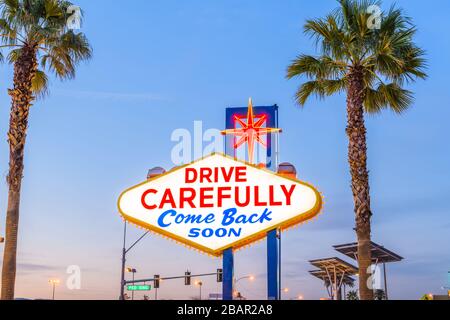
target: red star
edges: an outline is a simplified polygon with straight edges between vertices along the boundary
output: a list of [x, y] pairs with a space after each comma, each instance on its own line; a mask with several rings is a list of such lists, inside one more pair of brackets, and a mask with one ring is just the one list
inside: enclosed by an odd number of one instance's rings
[[245, 143], [247, 143], [248, 147], [249, 163], [253, 164], [254, 155], [254, 151], [255, 141], [259, 143], [267, 149], [267, 145], [261, 136], [267, 135], [271, 133], [277, 133], [281, 132], [281, 129], [275, 128], [269, 128], [261, 127], [266, 123], [267, 115], [264, 115], [256, 117], [254, 116], [252, 99], [250, 97], [249, 101], [247, 119], [247, 123], [244, 123], [236, 114], [233, 119], [243, 127], [241, 128], [230, 129], [222, 131], [222, 135], [233, 135], [240, 138], [235, 144], [233, 148], [237, 149]]

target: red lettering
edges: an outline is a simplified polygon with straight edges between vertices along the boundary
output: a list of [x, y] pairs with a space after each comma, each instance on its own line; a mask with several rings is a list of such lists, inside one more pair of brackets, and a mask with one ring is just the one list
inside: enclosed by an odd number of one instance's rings
[[[188, 203], [191, 208], [196, 208], [196, 207], [193, 201], [196, 197], [196, 193], [195, 189], [191, 188], [181, 188], [180, 191], [180, 209], [184, 209], [185, 207], [185, 203]], [[190, 193], [187, 195], [185, 194]]]
[[245, 167], [237, 167], [236, 170], [236, 182], [247, 182], [247, 178], [246, 174], [247, 172], [247, 168]]
[[157, 205], [148, 205], [148, 202], [147, 204], [146, 199], [147, 195], [152, 194], [157, 194], [157, 191], [153, 189], [150, 189], [146, 191], [142, 194], [141, 200], [141, 204], [142, 202], [143, 207], [149, 210], [153, 210], [157, 208]]
[[196, 169], [192, 168], [186, 168], [185, 173], [185, 183], [192, 183], [196, 182], [197, 178], [197, 173]]
[[159, 208], [162, 209], [167, 204], [169, 204], [171, 208], [176, 208], [176, 204], [173, 197], [172, 193], [170, 189], [166, 189], [166, 190], [162, 198]]
[[219, 182], [219, 168], [215, 167], [214, 170], [214, 182], [217, 183]]
[[204, 183], [206, 181], [210, 183], [212, 183], [211, 177], [213, 174], [213, 170], [210, 168], [201, 168], [200, 171], [200, 183]]
[[270, 186], [269, 189], [269, 201], [271, 206], [281, 206], [283, 203], [280, 201], [275, 201], [274, 196], [275, 198], [274, 187], [275, 186]]
[[255, 206], [266, 206], [269, 204], [266, 202], [260, 201], [259, 196], [260, 196], [259, 191], [259, 186], [255, 186], [254, 190], [255, 198]]
[[282, 190], [286, 197], [286, 205], [291, 205], [291, 199], [294, 191], [296, 187], [296, 185], [292, 185], [288, 191], [286, 187], [287, 186], [281, 185]]
[[228, 183], [230, 182], [234, 172], [234, 167], [229, 168], [228, 172], [227, 169], [223, 167], [221, 167], [221, 172], [224, 179], [224, 182]]
[[226, 199], [231, 199], [231, 194], [224, 194], [225, 191], [231, 192], [232, 188], [230, 187], [219, 187], [218, 190], [218, 206], [219, 208], [222, 207], [223, 200]]
[[214, 199], [214, 196], [211, 194], [205, 194], [208, 192], [213, 192], [214, 190], [214, 188], [210, 187], [212, 188], [202, 188], [200, 191], [200, 207], [203, 208], [212, 208], [214, 207], [214, 203], [206, 203], [206, 200], [210, 200]]
[[241, 207], [246, 207], [249, 205], [250, 201], [250, 186], [247, 186], [245, 189], [245, 202], [241, 202], [240, 199], [240, 189], [238, 188], [235, 189], [235, 201], [237, 206], [243, 208]]

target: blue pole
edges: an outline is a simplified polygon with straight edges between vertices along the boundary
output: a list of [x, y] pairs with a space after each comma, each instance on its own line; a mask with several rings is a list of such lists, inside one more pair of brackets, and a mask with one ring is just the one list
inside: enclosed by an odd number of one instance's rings
[[280, 298], [279, 294], [280, 292], [279, 273], [280, 275], [279, 264], [279, 259], [280, 255], [279, 248], [279, 243], [278, 234], [277, 230], [271, 230], [267, 235], [267, 272], [268, 294], [268, 300], [279, 300]]
[[233, 250], [230, 248], [223, 252], [223, 300], [228, 301], [229, 301], [233, 300], [234, 282], [234, 257]]

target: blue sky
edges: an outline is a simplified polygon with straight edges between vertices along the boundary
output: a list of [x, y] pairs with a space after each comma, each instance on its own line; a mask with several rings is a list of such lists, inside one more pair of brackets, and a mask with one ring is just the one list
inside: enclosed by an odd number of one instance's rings
[[[299, 81], [286, 81], [285, 76], [286, 65], [300, 53], [314, 53], [313, 43], [301, 33], [305, 19], [323, 16], [337, 6], [335, 1], [264, 0], [168, 1], [133, 0], [122, 6], [107, 0], [87, 1], [80, 0], [76, 2], [85, 10], [85, 23], [83, 28], [94, 48], [94, 59], [80, 67], [76, 80], [62, 83], [52, 77], [50, 96], [36, 103], [31, 112], [22, 197], [17, 296], [48, 298], [51, 292], [47, 279], [56, 277], [65, 280], [67, 265], [79, 265], [82, 271], [82, 290], [71, 291], [61, 284], [56, 297], [68, 299], [118, 298], [119, 289], [121, 240], [123, 224], [117, 212], [116, 201], [121, 191], [143, 180], [149, 168], [157, 165], [170, 168], [171, 132], [179, 127], [193, 130], [194, 120], [202, 120], [205, 128], [223, 128], [226, 106], [244, 106], [251, 95], [256, 105], [280, 105], [280, 125], [284, 130], [281, 140], [281, 159], [297, 165], [300, 179], [312, 182], [326, 195], [325, 213], [317, 220], [286, 233], [283, 238], [283, 286], [291, 288], [285, 299], [301, 294], [311, 300], [327, 295], [321, 283], [308, 275], [308, 260], [339, 255], [332, 250], [332, 245], [354, 241], [354, 218], [347, 159], [345, 96], [336, 96], [324, 101], [311, 100], [303, 110], [295, 106], [293, 96]], [[397, 0], [398, 4], [413, 18], [419, 29], [417, 41], [428, 53], [430, 78], [409, 87], [417, 93], [414, 106], [401, 117], [388, 112], [367, 118], [370, 174], [373, 209], [373, 240], [397, 252], [406, 258], [404, 262], [388, 266], [391, 298], [416, 299], [428, 292], [438, 293], [447, 282], [447, 273], [450, 269], [450, 218], [448, 166], [450, 162], [448, 119], [450, 115], [448, 86], [450, 37], [447, 31], [450, 3], [446, 0], [427, 2], [416, 0]], [[211, 272], [220, 266], [221, 262], [152, 235], [130, 254], [128, 264], [137, 268], [141, 277], [180, 275], [189, 267], [194, 273]], [[236, 275], [256, 274], [254, 283], [241, 282], [239, 289], [246, 296], [257, 299], [265, 297], [265, 242], [236, 254]], [[3, 65], [0, 87], [0, 131], [4, 138], [0, 142], [0, 170], [3, 178], [0, 187], [0, 233], [4, 233], [7, 192], [5, 180], [8, 168], [8, 149], [6, 141], [10, 102], [5, 88], [11, 85], [12, 68]], [[198, 289], [167, 282], [158, 293], [163, 298], [189, 298], [198, 294]], [[204, 280], [205, 293], [221, 291], [214, 278]], [[142, 231], [131, 228], [129, 239], [137, 238]], [[392, 1], [384, 1], [384, 7], [388, 7]]]

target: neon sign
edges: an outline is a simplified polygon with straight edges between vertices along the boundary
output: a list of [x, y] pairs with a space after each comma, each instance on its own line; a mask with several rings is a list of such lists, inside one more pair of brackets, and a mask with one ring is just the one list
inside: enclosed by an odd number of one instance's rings
[[174, 170], [129, 189], [120, 196], [118, 204], [120, 212], [127, 221], [212, 255], [220, 256], [224, 250], [231, 248], [237, 249], [265, 237], [267, 232], [277, 228], [286, 229], [302, 222], [309, 220], [318, 215], [322, 207], [322, 197], [314, 187], [298, 180], [285, 178], [272, 172], [221, 154], [215, 154]]
[[258, 143], [267, 148], [267, 144], [262, 138], [262, 137], [272, 133], [280, 133], [282, 129], [276, 128], [268, 128], [263, 126], [267, 120], [267, 116], [263, 114], [262, 116], [255, 117], [253, 110], [253, 105], [251, 97], [249, 100], [247, 118], [245, 123], [239, 116], [235, 115], [233, 116], [235, 123], [235, 129], [229, 129], [222, 131], [222, 135], [232, 135], [238, 138], [233, 148], [237, 149], [243, 145], [243, 144], [247, 143], [248, 149], [249, 162], [252, 164], [254, 163], [254, 153], [255, 143]]

